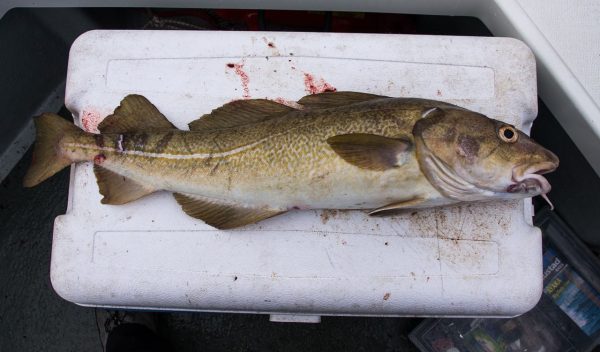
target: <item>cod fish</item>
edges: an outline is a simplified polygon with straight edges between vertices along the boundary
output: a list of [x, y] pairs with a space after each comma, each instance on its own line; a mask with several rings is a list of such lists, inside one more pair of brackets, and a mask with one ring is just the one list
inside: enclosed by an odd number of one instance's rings
[[305, 96], [297, 102], [304, 108], [298, 109], [263, 99], [233, 101], [190, 123], [188, 131], [178, 130], [142, 95], [128, 95], [116, 110], [98, 125], [100, 134], [87, 133], [55, 114], [46, 113], [35, 119], [37, 135], [32, 164], [24, 179], [25, 188], [36, 185], [72, 163], [92, 161], [103, 204], [125, 204], [157, 191], [170, 191], [187, 214], [219, 229], [227, 229], [257, 222], [294, 209], [368, 209], [371, 215], [384, 215], [397, 210], [441, 206], [463, 202], [524, 198], [549, 193], [551, 184], [541, 175], [557, 168], [559, 159], [513, 126], [455, 105], [438, 101], [412, 98], [395, 98], [355, 92], [335, 92]]

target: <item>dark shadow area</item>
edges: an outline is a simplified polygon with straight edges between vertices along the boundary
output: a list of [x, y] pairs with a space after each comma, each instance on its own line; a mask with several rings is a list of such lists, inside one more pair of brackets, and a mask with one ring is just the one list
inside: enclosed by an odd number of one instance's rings
[[[594, 250], [600, 249], [600, 237], [597, 232], [600, 227], [600, 204], [597, 200], [600, 193], [600, 178], [595, 172], [543, 102], [539, 99], [539, 111], [538, 116], [533, 125], [531, 134], [534, 139], [555, 153], [560, 158], [560, 166], [555, 172], [548, 174], [547, 178], [552, 186], [552, 191], [548, 194], [555, 206], [555, 210], [560, 216], [573, 230], [577, 236]], [[541, 209], [545, 203], [540, 197], [536, 197], [533, 202], [537, 209]]]

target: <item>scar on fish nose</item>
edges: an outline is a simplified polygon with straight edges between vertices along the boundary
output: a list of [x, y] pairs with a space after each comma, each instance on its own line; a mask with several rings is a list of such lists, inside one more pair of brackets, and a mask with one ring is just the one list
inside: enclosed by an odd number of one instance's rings
[[98, 165], [102, 164], [106, 159], [105, 155], [103, 154], [99, 154], [95, 156], [93, 161], [94, 161], [95, 164]]
[[464, 135], [460, 135], [458, 141], [458, 148], [457, 153], [471, 161], [477, 156], [480, 148], [479, 142], [477, 142], [474, 138]]

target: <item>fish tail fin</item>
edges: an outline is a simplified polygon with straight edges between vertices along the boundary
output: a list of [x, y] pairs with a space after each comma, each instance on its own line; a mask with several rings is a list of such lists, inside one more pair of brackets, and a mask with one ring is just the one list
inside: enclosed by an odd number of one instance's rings
[[36, 130], [36, 140], [31, 164], [24, 178], [23, 187], [33, 187], [50, 177], [71, 164], [74, 161], [62, 153], [60, 143], [63, 137], [83, 133], [80, 129], [70, 122], [58, 115], [50, 113], [45, 113], [34, 119]]

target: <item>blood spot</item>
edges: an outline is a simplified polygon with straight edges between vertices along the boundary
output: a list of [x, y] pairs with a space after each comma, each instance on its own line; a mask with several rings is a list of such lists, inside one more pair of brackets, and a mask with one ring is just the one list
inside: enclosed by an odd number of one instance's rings
[[227, 66], [227, 67], [232, 68], [236, 67], [234, 66], [236, 65], [232, 63], [228, 63]]
[[273, 42], [269, 42], [268, 45], [270, 48], [275, 48], [275, 46]]
[[94, 164], [99, 165], [103, 163], [106, 159], [105, 155], [103, 154], [99, 154], [95, 156], [93, 162], [94, 160]]
[[326, 82], [323, 78], [315, 79], [314, 76], [308, 73], [304, 73], [304, 79], [305, 91], [310, 94], [315, 94], [327, 92], [334, 92], [338, 89]]

